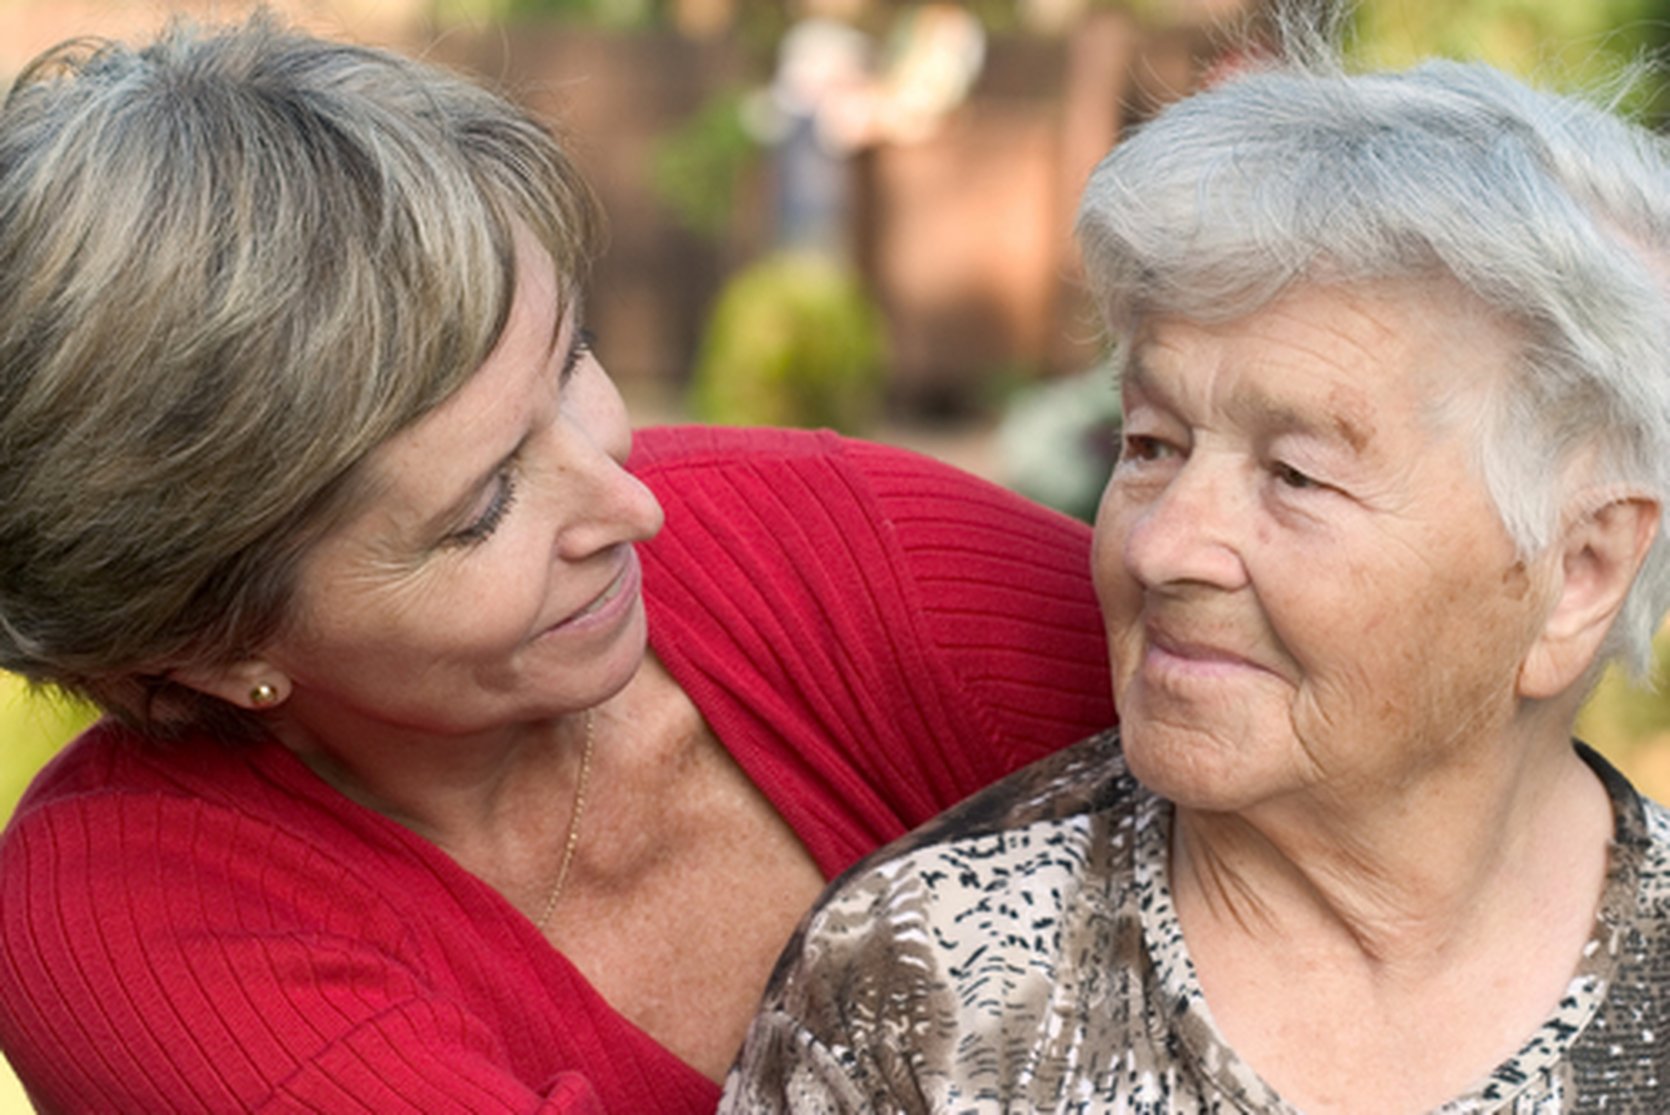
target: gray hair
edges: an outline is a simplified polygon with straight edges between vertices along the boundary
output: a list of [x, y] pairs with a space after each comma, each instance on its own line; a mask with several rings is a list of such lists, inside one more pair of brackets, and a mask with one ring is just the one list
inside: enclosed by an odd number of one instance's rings
[[527, 114], [472, 83], [393, 53], [311, 38], [260, 15], [243, 24], [203, 30], [177, 23], [143, 49], [83, 40], [48, 51], [18, 79], [0, 114], [0, 669], [87, 696], [157, 735], [191, 724], [248, 730], [237, 712], [167, 679], [171, 669], [238, 662], [281, 629], [306, 550], [360, 498], [367, 454], [459, 388], [493, 348], [513, 301], [514, 226], [525, 224], [551, 254], [570, 300], [599, 244], [601, 218], [589, 189], [551, 136]]
[[[1485, 65], [1433, 60], [1404, 72], [1348, 74], [1313, 42], [1173, 105], [1113, 151], [1092, 174], [1076, 224], [1088, 273], [1120, 346], [1146, 314], [1172, 314], [1209, 322], [1242, 317], [1299, 281], [1351, 281], [1448, 273], [1519, 329], [1526, 342], [1511, 382], [1488, 394], [1476, 460], [1498, 512], [1523, 557], [1538, 553], [1553, 539], [1565, 507], [1564, 473], [1580, 454], [1594, 455], [1600, 483], [1617, 483], [1670, 502], [1670, 165], [1661, 139], [1596, 103], [1538, 90]], [[1670, 601], [1670, 545], [1662, 528], [1609, 636], [1603, 657], [1626, 655], [1643, 672], [1651, 661], [1651, 638]]]

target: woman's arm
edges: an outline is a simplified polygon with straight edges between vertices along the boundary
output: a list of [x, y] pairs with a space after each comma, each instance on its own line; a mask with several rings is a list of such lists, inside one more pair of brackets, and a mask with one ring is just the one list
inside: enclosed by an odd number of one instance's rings
[[1088, 528], [953, 468], [917, 454], [818, 432], [687, 427], [639, 431], [632, 466], [662, 501], [667, 519], [661, 535], [642, 547], [652, 646], [727, 748], [793, 827], [828, 875], [1018, 766], [1107, 726], [1113, 718], [1104, 638], [1090, 577]]
[[0, 1045], [42, 1110], [587, 1112], [620, 1109], [710, 1112], [717, 1090], [620, 1018], [508, 903], [416, 836], [328, 792], [290, 756], [273, 748], [252, 754], [181, 744], [175, 751], [119, 752], [84, 740], [23, 808], [0, 844]]
[[946, 805], [1025, 764], [1112, 725], [1115, 718], [1103, 624], [1092, 581], [1089, 526], [948, 465], [898, 449], [852, 442], [847, 450], [865, 474], [880, 510], [895, 529], [905, 570], [914, 588], [924, 636], [934, 645], [994, 746], [969, 753], [971, 783], [950, 788], [957, 794]]

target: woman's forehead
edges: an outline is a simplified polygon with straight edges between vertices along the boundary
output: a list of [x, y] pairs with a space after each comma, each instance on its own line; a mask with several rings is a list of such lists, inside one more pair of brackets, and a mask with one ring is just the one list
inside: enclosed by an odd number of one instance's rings
[[1461, 388], [1499, 384], [1512, 369], [1524, 345], [1519, 330], [1455, 281], [1397, 280], [1342, 285], [1306, 283], [1242, 317], [1209, 323], [1159, 313], [1142, 321], [1121, 376], [1127, 396], [1174, 403], [1211, 397], [1249, 423], [1278, 428], [1313, 425], [1360, 451], [1372, 438], [1383, 416], [1399, 411], [1426, 416]]

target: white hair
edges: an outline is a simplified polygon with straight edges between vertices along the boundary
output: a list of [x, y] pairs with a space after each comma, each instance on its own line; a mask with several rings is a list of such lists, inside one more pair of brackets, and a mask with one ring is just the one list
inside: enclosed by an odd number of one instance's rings
[[[1288, 58], [1246, 71], [1172, 106], [1111, 152], [1089, 179], [1076, 224], [1087, 270], [1121, 348], [1146, 314], [1226, 321], [1255, 310], [1299, 280], [1352, 281], [1448, 273], [1516, 327], [1527, 341], [1511, 381], [1490, 392], [1477, 452], [1484, 483], [1523, 557], [1538, 553], [1554, 539], [1564, 507], [1563, 476], [1579, 453], [1595, 464], [1598, 483], [1623, 485], [1670, 503], [1670, 164], [1662, 139], [1611, 110], [1577, 97], [1541, 91], [1486, 65], [1434, 60], [1403, 72], [1349, 74], [1312, 40]], [[1611, 632], [1603, 657], [1626, 655], [1639, 671], [1650, 665], [1652, 634], [1670, 602], [1670, 546], [1662, 528]]]

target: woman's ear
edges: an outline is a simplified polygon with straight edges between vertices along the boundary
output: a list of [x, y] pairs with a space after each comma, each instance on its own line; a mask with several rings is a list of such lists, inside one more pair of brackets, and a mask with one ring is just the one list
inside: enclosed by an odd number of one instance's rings
[[291, 689], [289, 678], [263, 658], [251, 658], [228, 665], [215, 667], [190, 667], [175, 669], [168, 674], [170, 680], [243, 709], [256, 712], [263, 712], [277, 707], [288, 698]]
[[1559, 554], [1553, 598], [1540, 635], [1520, 668], [1519, 694], [1528, 700], [1553, 698], [1580, 682], [1593, 662], [1635, 579], [1655, 535], [1660, 517], [1660, 503], [1647, 497], [1630, 496], [1606, 501], [1568, 524], [1558, 544]]

